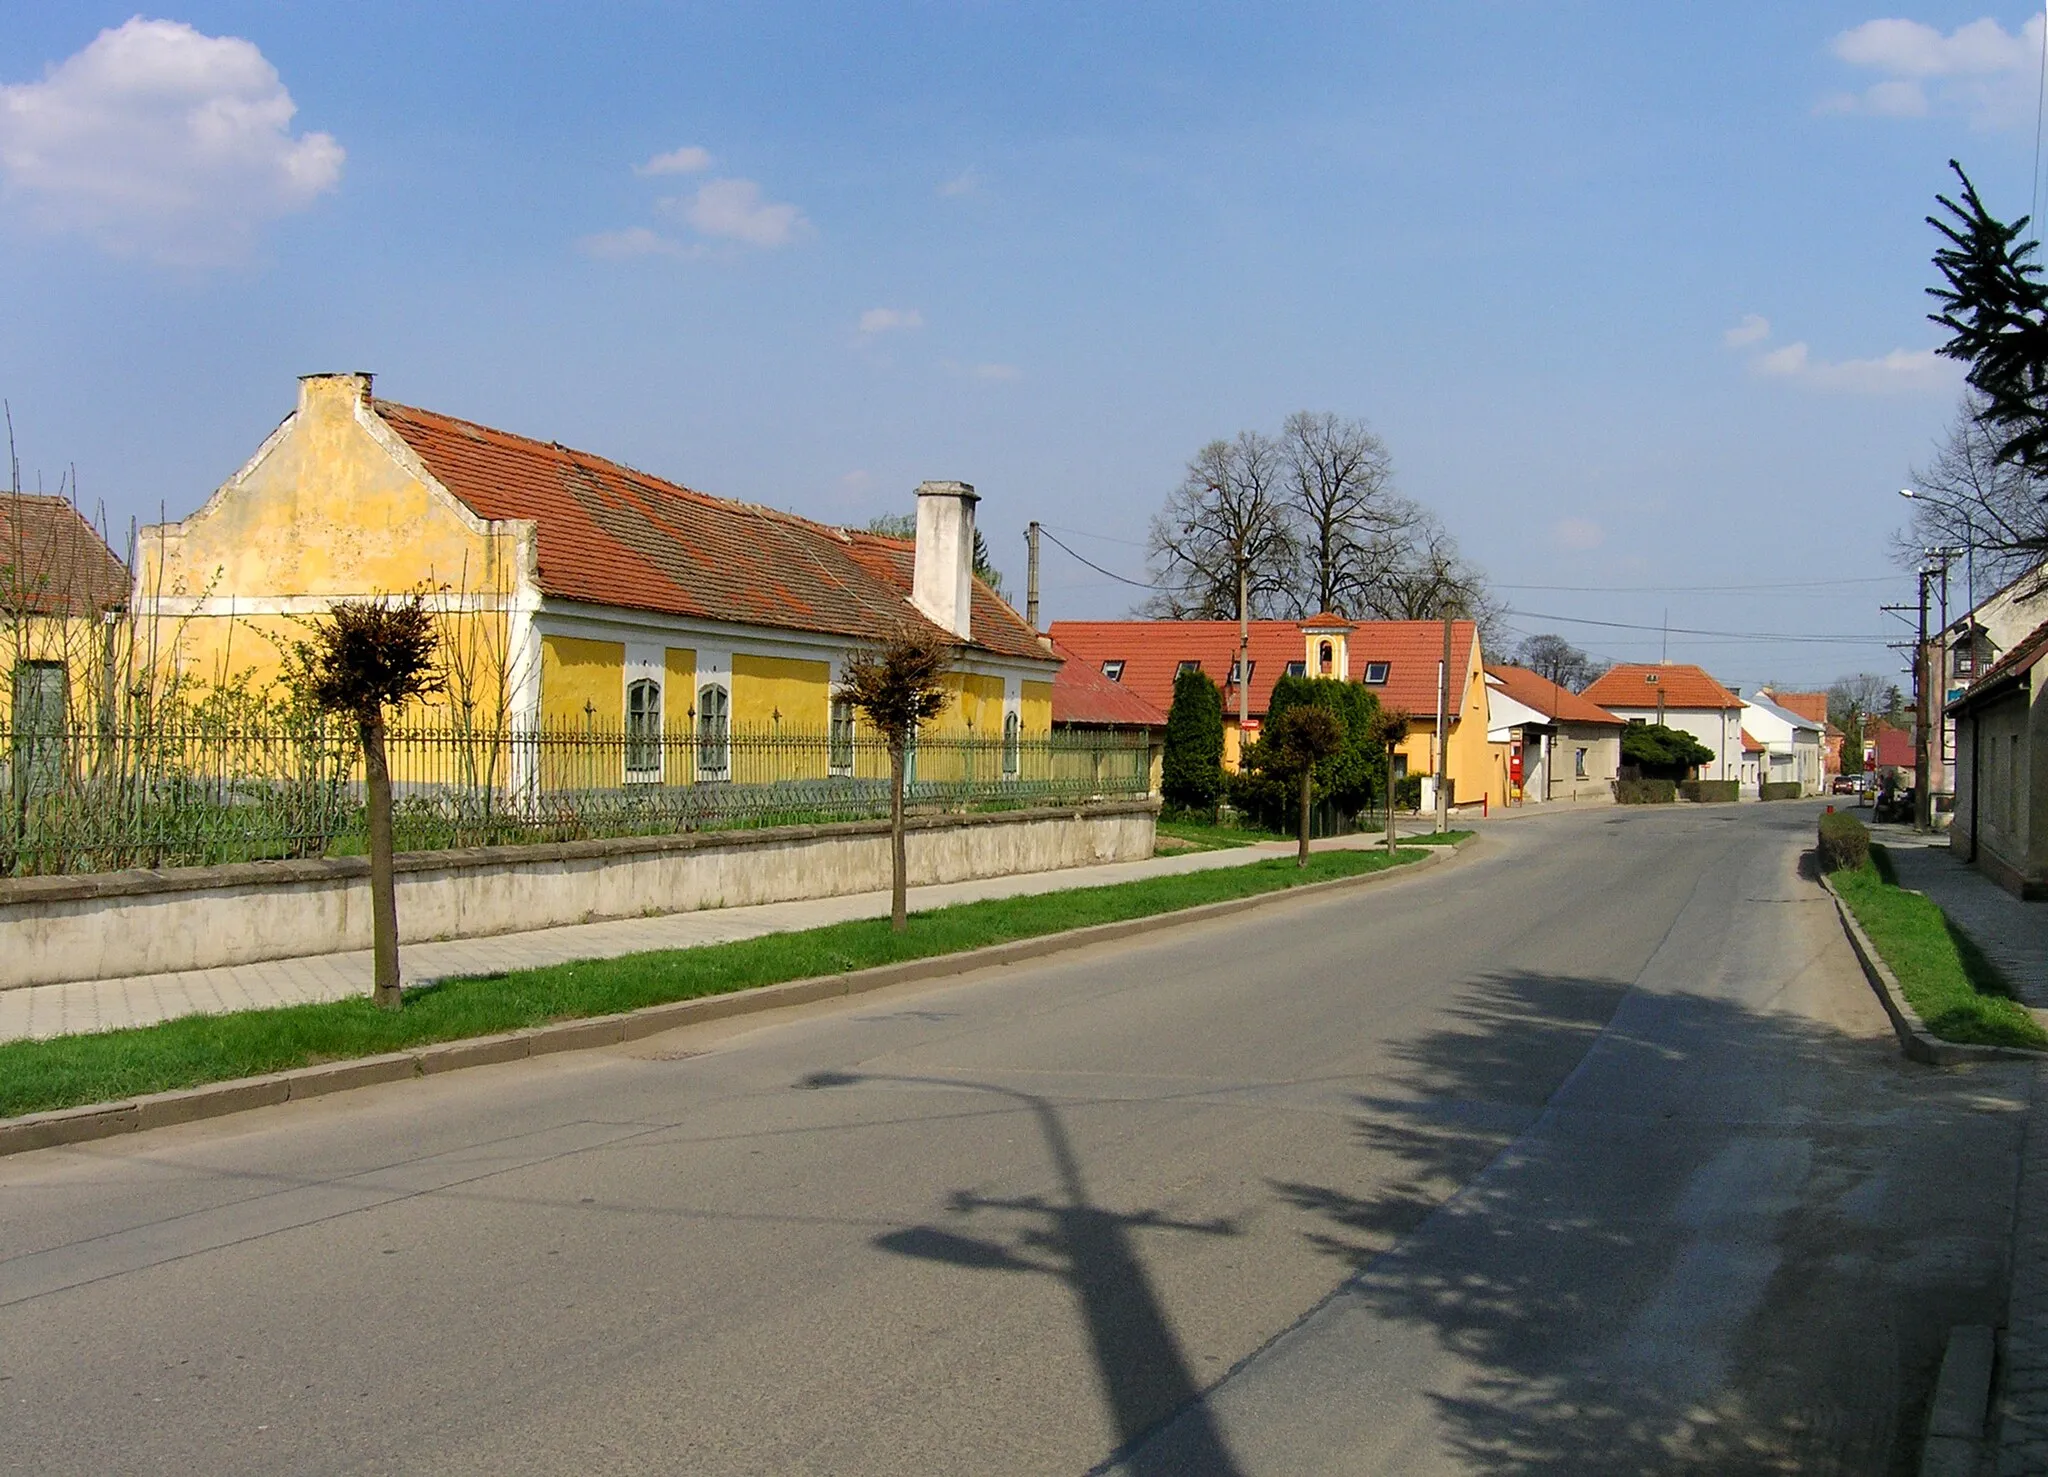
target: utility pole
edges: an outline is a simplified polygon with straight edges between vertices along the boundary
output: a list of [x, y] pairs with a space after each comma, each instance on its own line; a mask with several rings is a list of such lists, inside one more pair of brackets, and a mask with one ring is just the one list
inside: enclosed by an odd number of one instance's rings
[[1028, 559], [1027, 564], [1026, 619], [1035, 635], [1040, 629], [1039, 609], [1040, 523], [1034, 519], [1027, 526]]
[[1915, 827], [1924, 832], [1931, 829], [1932, 810], [1930, 793], [1929, 732], [1931, 724], [1929, 713], [1930, 682], [1927, 667], [1928, 641], [1928, 583], [1931, 569], [1923, 565], [1918, 577], [1918, 634], [1915, 652], [1914, 678], [1915, 682]]
[[1241, 769], [1244, 748], [1248, 741], [1250, 669], [1249, 658], [1248, 572], [1245, 554], [1240, 541], [1236, 562], [1237, 567], [1239, 639], [1236, 671], [1238, 692], [1238, 727]]
[[1447, 769], [1447, 736], [1449, 675], [1452, 656], [1453, 628], [1453, 607], [1446, 605], [1443, 621], [1443, 651], [1440, 665], [1436, 728], [1436, 764], [1435, 768], [1436, 806], [1436, 832], [1442, 833], [1448, 830], [1449, 804], [1446, 781]]

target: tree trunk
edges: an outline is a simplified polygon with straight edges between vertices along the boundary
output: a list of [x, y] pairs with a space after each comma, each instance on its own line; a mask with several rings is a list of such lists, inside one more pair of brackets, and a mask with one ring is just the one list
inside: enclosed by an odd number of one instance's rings
[[1387, 853], [1391, 857], [1397, 849], [1397, 832], [1395, 810], [1394, 748], [1390, 745], [1387, 750], [1385, 780], [1387, 824]]
[[1300, 782], [1300, 803], [1297, 866], [1303, 868], [1308, 865], [1313, 767], [1304, 767]]
[[401, 1004], [393, 855], [394, 849], [391, 786], [386, 753], [384, 717], [380, 709], [374, 717], [359, 720], [364, 759], [367, 795], [373, 940], [373, 1000], [381, 1009], [398, 1010]]
[[904, 821], [905, 749], [901, 741], [890, 745], [891, 773], [891, 799], [890, 822], [892, 878], [892, 931], [900, 933], [907, 930], [907, 866]]

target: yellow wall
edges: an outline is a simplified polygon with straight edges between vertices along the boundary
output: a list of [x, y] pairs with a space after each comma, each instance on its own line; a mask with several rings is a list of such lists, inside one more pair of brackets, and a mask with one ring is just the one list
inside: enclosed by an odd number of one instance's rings
[[1052, 724], [1052, 683], [1026, 680], [1020, 684], [1020, 703], [1019, 708], [1020, 731], [1023, 736], [1042, 737], [1050, 733]]
[[692, 783], [695, 778], [695, 751], [686, 743], [694, 734], [694, 709], [696, 694], [696, 655], [694, 649], [666, 648], [664, 656], [663, 729], [665, 742], [664, 784]]
[[558, 746], [543, 740], [539, 775], [544, 788], [608, 788], [624, 783], [624, 750], [618, 746], [591, 748], [574, 743], [574, 737], [586, 732], [617, 735], [623, 728], [624, 644], [545, 635], [541, 644], [541, 714], [545, 728], [568, 740]]
[[826, 731], [829, 715], [830, 689], [829, 662], [743, 654], [733, 655], [731, 707], [733, 728], [766, 733], [778, 726], [790, 734], [817, 734]]
[[1002, 735], [1004, 707], [1004, 680], [1000, 677], [953, 672], [944, 680], [950, 696], [947, 706], [934, 725], [934, 731], [963, 736], [969, 732], [980, 738], [998, 738]]

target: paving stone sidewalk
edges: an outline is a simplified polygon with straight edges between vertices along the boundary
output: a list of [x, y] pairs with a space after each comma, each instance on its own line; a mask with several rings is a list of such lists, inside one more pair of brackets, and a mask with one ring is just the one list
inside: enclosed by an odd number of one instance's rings
[[[207, 969], [0, 991], [0, 1041], [61, 1036], [155, 1023], [186, 1016], [344, 999], [368, 993], [372, 956], [365, 950]], [[560, 927], [474, 939], [410, 944], [401, 949], [401, 966], [406, 983], [724, 942], [888, 914], [889, 894], [881, 891], [806, 901], [728, 908]], [[1291, 851], [1286, 843], [1265, 844], [914, 888], [908, 901], [915, 910], [983, 899], [1034, 894], [1247, 864]], [[1362, 835], [1316, 843], [1317, 848], [1375, 845], [1376, 836]]]
[[[2016, 1201], [2005, 1349], [1999, 1395], [1998, 1477], [2048, 1477], [2048, 1063], [2035, 1067]], [[1942, 840], [1930, 845], [1886, 827], [1874, 828], [1875, 838], [1887, 845], [1901, 885], [1924, 892], [2005, 971], [2028, 1006], [2048, 1008], [2048, 903], [2023, 903], [1953, 855]]]

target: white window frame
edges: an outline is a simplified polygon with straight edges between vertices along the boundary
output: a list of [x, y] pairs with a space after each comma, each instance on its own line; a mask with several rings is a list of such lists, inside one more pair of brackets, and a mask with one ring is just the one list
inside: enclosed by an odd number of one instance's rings
[[1369, 661], [1364, 665], [1363, 682], [1367, 685], [1386, 685], [1389, 679], [1390, 671], [1390, 663]]

